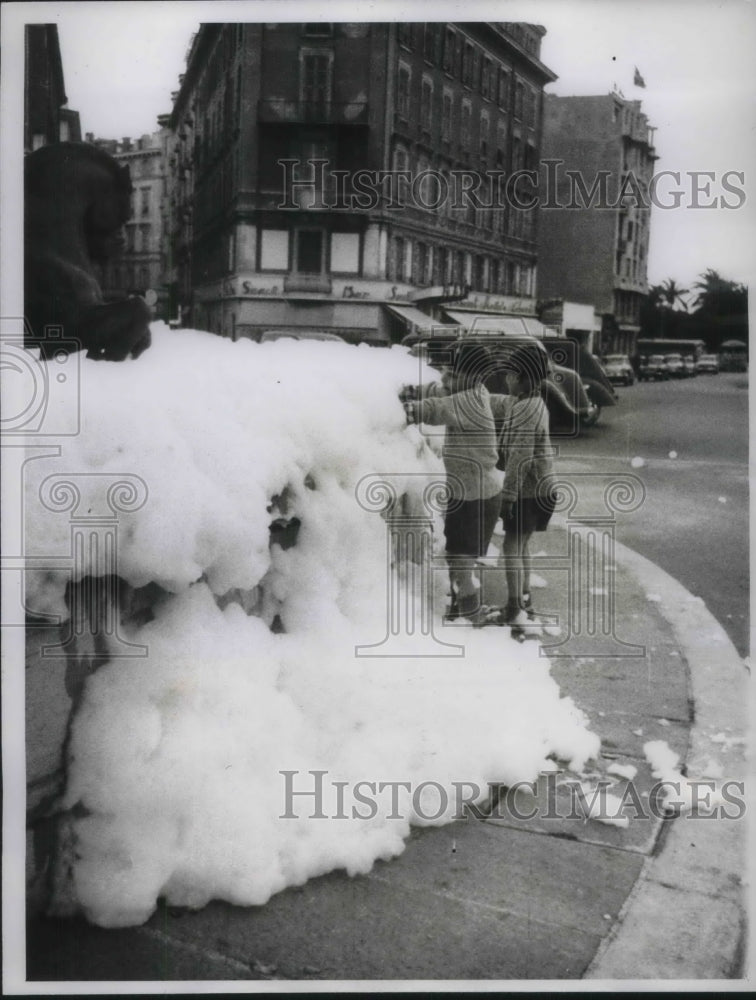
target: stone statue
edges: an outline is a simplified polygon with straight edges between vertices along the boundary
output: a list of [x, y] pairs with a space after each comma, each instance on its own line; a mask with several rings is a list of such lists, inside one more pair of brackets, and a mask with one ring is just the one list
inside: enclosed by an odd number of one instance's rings
[[66, 142], [44, 146], [28, 155], [25, 161], [25, 311], [28, 332], [25, 346], [39, 347], [43, 357], [51, 357], [59, 349], [61, 340], [78, 342], [89, 358], [117, 361], [138, 357], [150, 344], [150, 310], [142, 298], [136, 296], [105, 303], [94, 266], [118, 254], [123, 244], [122, 227], [131, 215], [130, 198], [132, 187], [128, 166], [121, 166], [111, 155], [88, 143]]

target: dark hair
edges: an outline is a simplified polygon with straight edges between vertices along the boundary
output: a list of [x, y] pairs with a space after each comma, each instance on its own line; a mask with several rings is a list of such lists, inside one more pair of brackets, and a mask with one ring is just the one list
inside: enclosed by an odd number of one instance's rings
[[542, 381], [548, 376], [548, 355], [544, 346], [538, 342], [530, 344], [524, 344], [517, 347], [507, 359], [506, 367], [518, 374], [521, 380], [528, 384], [532, 392], [539, 389]]
[[487, 347], [478, 343], [462, 343], [456, 349], [454, 371], [455, 375], [460, 376], [470, 385], [477, 385], [491, 370], [491, 356]]

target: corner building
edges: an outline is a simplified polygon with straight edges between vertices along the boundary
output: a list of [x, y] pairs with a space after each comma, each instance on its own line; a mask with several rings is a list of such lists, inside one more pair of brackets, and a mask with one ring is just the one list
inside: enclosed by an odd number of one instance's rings
[[350, 341], [394, 342], [411, 330], [437, 323], [458, 323], [482, 313], [535, 317], [537, 240], [535, 211], [512, 209], [501, 189], [515, 171], [536, 168], [539, 158], [544, 84], [556, 78], [539, 60], [543, 27], [516, 23], [321, 23], [203, 24], [192, 41], [169, 123], [175, 136], [173, 176], [169, 180], [172, 228], [173, 293], [190, 324], [233, 338], [298, 326], [336, 333]]
[[[551, 161], [552, 188], [542, 200], [539, 222], [541, 249], [539, 264], [539, 296], [543, 301], [568, 300], [593, 304], [601, 319], [600, 352], [633, 355], [640, 328], [640, 307], [648, 291], [647, 274], [650, 221], [648, 190], [656, 159], [652, 130], [639, 102], [614, 93], [602, 96], [568, 97], [545, 95], [542, 158]], [[580, 178], [582, 189], [569, 175]]]

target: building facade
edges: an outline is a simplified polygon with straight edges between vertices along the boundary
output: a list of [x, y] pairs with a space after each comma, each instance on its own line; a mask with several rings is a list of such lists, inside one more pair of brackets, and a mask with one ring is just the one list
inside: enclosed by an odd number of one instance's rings
[[67, 103], [57, 24], [30, 24], [25, 26], [24, 103], [24, 151], [28, 153], [42, 146], [61, 141], [81, 141], [79, 113], [65, 107]]
[[157, 317], [167, 319], [169, 314], [168, 291], [163, 281], [166, 270], [164, 227], [166, 162], [164, 130], [132, 140], [128, 137], [120, 140], [96, 139], [92, 133], [86, 133], [86, 140], [109, 153], [121, 164], [128, 165], [133, 188], [130, 218], [125, 225], [125, 245], [122, 255], [102, 268], [101, 283], [106, 298], [115, 298], [130, 294], [144, 295], [151, 289], [157, 296], [155, 307]]
[[[492, 312], [535, 316], [537, 238], [535, 210], [512, 207], [505, 185], [517, 172], [537, 166], [540, 152], [544, 84], [556, 78], [539, 60], [543, 27], [525, 24], [459, 23], [320, 23], [203, 24], [193, 40], [169, 122], [175, 141], [169, 160], [172, 239], [170, 282], [186, 323], [227, 336], [257, 336], [261, 331], [303, 326], [337, 333], [346, 339], [391, 342], [417, 326], [459, 320], [459, 315]], [[450, 319], [444, 306], [453, 306], [458, 316]]]
[[562, 299], [593, 304], [602, 321], [599, 351], [632, 355], [640, 328], [640, 306], [648, 290], [647, 269], [650, 223], [648, 188], [656, 158], [652, 131], [638, 101], [627, 100], [615, 92], [604, 96], [568, 97], [545, 95], [542, 159], [548, 161], [552, 187], [549, 196], [551, 208], [543, 198], [540, 218], [539, 297], [544, 300]]

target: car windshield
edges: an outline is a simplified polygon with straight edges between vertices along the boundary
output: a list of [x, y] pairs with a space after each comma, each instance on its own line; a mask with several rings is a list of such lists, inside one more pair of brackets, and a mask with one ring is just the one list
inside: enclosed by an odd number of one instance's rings
[[678, 354], [674, 354], [666, 356], [666, 360], [669, 361], [681, 361], [682, 359], [680, 355]]
[[627, 359], [623, 356], [617, 355], [613, 355], [606, 358], [606, 363], [618, 364], [625, 363]]

